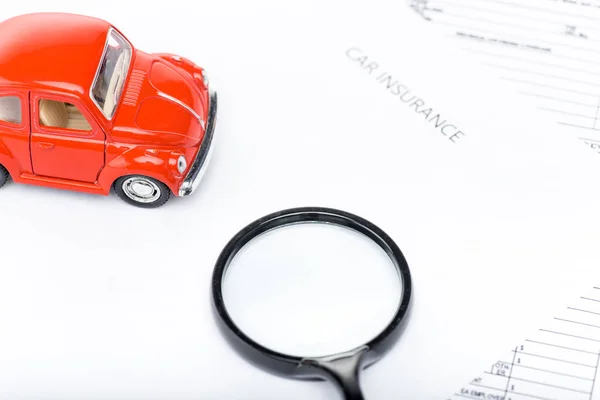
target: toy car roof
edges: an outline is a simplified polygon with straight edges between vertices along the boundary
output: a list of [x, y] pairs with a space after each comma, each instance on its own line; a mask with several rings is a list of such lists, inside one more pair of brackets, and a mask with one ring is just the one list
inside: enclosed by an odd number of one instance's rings
[[104, 49], [108, 32], [111, 26], [108, 22], [92, 17], [63, 13], [35, 13], [14, 17], [0, 23], [0, 85], [28, 85], [33, 83], [48, 87], [87, 92], [92, 84]]

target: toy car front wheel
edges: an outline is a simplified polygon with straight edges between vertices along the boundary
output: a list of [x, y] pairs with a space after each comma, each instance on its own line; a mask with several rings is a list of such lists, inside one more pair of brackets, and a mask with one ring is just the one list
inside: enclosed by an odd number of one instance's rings
[[156, 208], [162, 206], [169, 200], [171, 193], [169, 188], [161, 182], [149, 177], [138, 175], [133, 175], [118, 178], [114, 184], [114, 190], [121, 199], [132, 205], [144, 208]]
[[0, 163], [0, 188], [5, 185], [9, 178], [9, 174], [5, 167], [3, 167]]

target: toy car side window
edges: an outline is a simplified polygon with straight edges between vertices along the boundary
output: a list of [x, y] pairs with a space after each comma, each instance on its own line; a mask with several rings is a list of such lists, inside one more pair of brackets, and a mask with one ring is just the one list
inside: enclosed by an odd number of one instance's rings
[[17, 96], [11, 95], [0, 95], [0, 121], [8, 123], [17, 125], [21, 125], [22, 121], [22, 107], [21, 98]]
[[53, 128], [57, 128], [76, 131], [89, 132], [93, 129], [90, 124], [82, 112], [73, 104], [65, 102], [43, 98], [39, 100], [38, 109], [38, 117], [40, 126]]

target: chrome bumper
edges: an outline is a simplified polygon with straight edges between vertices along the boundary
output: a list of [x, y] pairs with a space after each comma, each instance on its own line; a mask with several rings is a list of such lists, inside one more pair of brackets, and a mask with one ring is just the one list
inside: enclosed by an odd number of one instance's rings
[[213, 147], [212, 145], [216, 123], [217, 107], [217, 93], [211, 89], [209, 89], [209, 104], [208, 115], [205, 133], [203, 140], [196, 157], [179, 189], [179, 196], [183, 197], [191, 195], [197, 188], [205, 172], [209, 162]]

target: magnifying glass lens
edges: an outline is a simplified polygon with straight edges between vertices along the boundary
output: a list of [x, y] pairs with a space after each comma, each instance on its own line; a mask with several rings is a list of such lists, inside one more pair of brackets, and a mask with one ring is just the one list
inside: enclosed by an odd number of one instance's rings
[[403, 282], [388, 254], [373, 241], [361, 234], [341, 226], [321, 223], [304, 223], [280, 227], [253, 238], [235, 255], [225, 273], [222, 286], [224, 304], [232, 320], [250, 339], [271, 350], [292, 356], [305, 357], [321, 357], [348, 351], [369, 342], [388, 326], [398, 311], [403, 294]]

